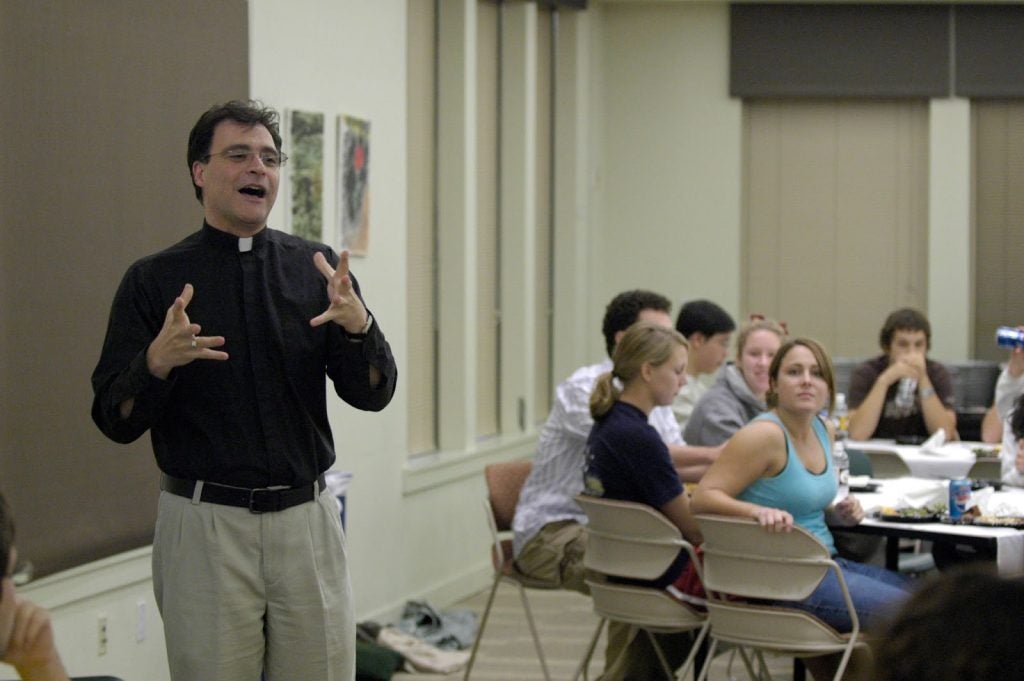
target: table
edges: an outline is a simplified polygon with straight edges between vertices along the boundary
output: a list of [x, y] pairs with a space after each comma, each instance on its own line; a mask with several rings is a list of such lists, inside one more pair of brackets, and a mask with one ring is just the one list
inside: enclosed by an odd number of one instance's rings
[[891, 440], [879, 440], [857, 441], [846, 441], [846, 447], [851, 450], [872, 451], [888, 451], [897, 453], [911, 470], [913, 476], [925, 478], [964, 478], [977, 459], [973, 451], [973, 447], [984, 446], [991, 449], [991, 445], [969, 442], [950, 442], [942, 445], [935, 453], [923, 451], [919, 445], [900, 445]]
[[[894, 569], [898, 568], [899, 539], [906, 538], [964, 544], [987, 550], [995, 554], [998, 573], [1011, 576], [1024, 574], [1024, 531], [1009, 528], [955, 525], [938, 522], [928, 523], [908, 523], [884, 521], [871, 516], [882, 506], [900, 506], [904, 500], [912, 506], [924, 506], [941, 498], [944, 483], [933, 479], [902, 478], [893, 480], [874, 480], [880, 489], [873, 493], [855, 493], [867, 516], [858, 526], [845, 528], [833, 527], [831, 531], [882, 536], [886, 537], [886, 567]], [[986, 504], [1024, 506], [1024, 489], [1008, 487], [1001, 493], [978, 493], [983, 497], [987, 494]]]
[[886, 537], [886, 567], [894, 571], [898, 569], [899, 539], [906, 538], [933, 541], [955, 542], [993, 551], [996, 556], [996, 564], [999, 574], [1007, 576], [1016, 576], [1024, 574], [1024, 531], [1006, 528], [951, 525], [943, 523], [903, 523], [883, 521], [875, 518], [866, 518], [858, 526], [841, 528], [837, 527], [829, 528], [834, 532], [872, 535]]

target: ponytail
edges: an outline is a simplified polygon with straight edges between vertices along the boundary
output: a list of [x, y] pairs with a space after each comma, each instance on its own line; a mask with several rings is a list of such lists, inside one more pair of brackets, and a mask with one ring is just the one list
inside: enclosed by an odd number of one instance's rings
[[622, 391], [615, 386], [613, 376], [611, 372], [606, 372], [598, 377], [590, 397], [589, 406], [591, 415], [594, 420], [599, 420], [608, 412], [619, 397]]

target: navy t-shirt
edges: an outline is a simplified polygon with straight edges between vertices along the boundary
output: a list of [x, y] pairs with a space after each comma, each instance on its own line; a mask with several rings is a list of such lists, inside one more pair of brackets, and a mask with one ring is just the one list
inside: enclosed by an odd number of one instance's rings
[[[641, 410], [625, 402], [617, 401], [605, 416], [595, 422], [587, 441], [587, 465], [584, 477], [584, 493], [617, 500], [642, 503], [658, 509], [682, 493], [683, 487], [672, 464], [667, 447]], [[687, 554], [681, 551], [680, 558], [653, 584], [662, 588], [673, 582], [687, 564]]]

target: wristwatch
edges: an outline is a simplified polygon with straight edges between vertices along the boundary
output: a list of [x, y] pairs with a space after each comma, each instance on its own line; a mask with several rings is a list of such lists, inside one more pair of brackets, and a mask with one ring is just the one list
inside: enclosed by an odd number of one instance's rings
[[919, 396], [922, 401], [926, 399], [931, 396], [937, 394], [934, 388], [930, 386], [927, 387], [922, 387], [919, 392]]
[[373, 323], [373, 316], [367, 311], [367, 318], [365, 323], [358, 333], [345, 332], [347, 339], [353, 342], [360, 342], [365, 339]]

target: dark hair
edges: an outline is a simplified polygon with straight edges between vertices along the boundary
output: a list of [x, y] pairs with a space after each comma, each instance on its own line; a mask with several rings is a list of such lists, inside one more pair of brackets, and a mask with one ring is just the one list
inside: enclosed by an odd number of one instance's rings
[[977, 681], [1018, 676], [1024, 663], [1024, 649], [1019, 634], [1024, 613], [1024, 582], [1018, 579], [1006, 579], [974, 570], [966, 570], [952, 575], [945, 574], [916, 590], [881, 634], [874, 639], [875, 681], [917, 681], [923, 679], [934, 681]]
[[8, 577], [7, 572], [9, 565], [9, 561], [14, 541], [15, 532], [13, 520], [8, 504], [0, 492], [0, 577]]
[[[227, 119], [249, 127], [261, 125], [267, 129], [273, 140], [276, 148], [279, 153], [282, 145], [278, 122], [278, 113], [273, 109], [264, 106], [261, 102], [254, 100], [233, 100], [223, 104], [215, 105], [202, 114], [190, 132], [188, 143], [187, 160], [190, 177], [192, 177], [192, 167], [195, 162], [205, 162], [208, 158], [216, 126]], [[202, 189], [193, 182], [196, 197], [202, 204], [203, 198]]]
[[606, 349], [610, 358], [615, 347], [615, 336], [618, 332], [626, 330], [638, 319], [641, 311], [649, 309], [668, 313], [671, 307], [670, 301], [662, 295], [646, 290], [631, 290], [619, 294], [607, 305], [602, 325], [602, 330], [606, 343]]
[[1024, 392], [1016, 400], [1009, 417], [1010, 421], [1011, 430], [1015, 438], [1019, 440], [1024, 438]]
[[676, 320], [676, 330], [689, 339], [692, 334], [701, 333], [706, 339], [720, 333], [728, 333], [735, 330], [736, 325], [732, 317], [722, 308], [714, 302], [702, 299], [687, 302], [681, 307]]
[[827, 351], [819, 342], [808, 338], [794, 338], [784, 343], [775, 354], [769, 369], [769, 388], [766, 395], [766, 403], [769, 408], [775, 408], [778, 403], [778, 394], [776, 388], [780, 369], [786, 355], [796, 346], [806, 347], [813, 355], [817, 361], [820, 373], [828, 388], [829, 397], [828, 408], [830, 413], [834, 407], [835, 399], [835, 382], [833, 366]]
[[640, 375], [644, 364], [648, 364], [658, 367], [671, 360], [676, 348], [681, 347], [687, 348], [688, 344], [684, 336], [677, 331], [649, 321], [641, 320], [628, 327], [620, 342], [613, 351], [613, 371], [600, 375], [591, 394], [589, 405], [591, 416], [596, 420], [602, 418], [611, 408], [622, 392], [622, 388], [613, 384], [613, 377], [619, 379], [623, 384], [628, 383]]
[[883, 350], [888, 352], [894, 336], [897, 331], [924, 331], [926, 338], [926, 348], [930, 349], [931, 333], [930, 323], [924, 314], [913, 308], [901, 308], [891, 313], [886, 319], [880, 332], [879, 341]]

